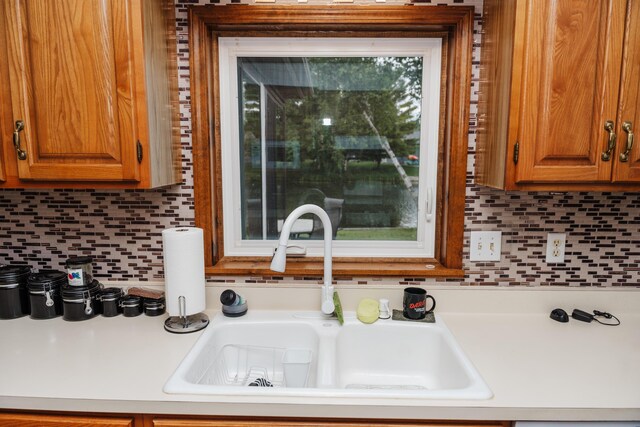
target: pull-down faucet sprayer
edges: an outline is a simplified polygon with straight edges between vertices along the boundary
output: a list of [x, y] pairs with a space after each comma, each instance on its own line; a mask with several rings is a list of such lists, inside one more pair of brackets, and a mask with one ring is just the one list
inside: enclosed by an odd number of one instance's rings
[[270, 269], [279, 272], [284, 272], [286, 267], [286, 251], [290, 233], [294, 222], [301, 216], [305, 214], [310, 213], [317, 215], [320, 219], [323, 225], [324, 231], [324, 279], [323, 283], [321, 307], [323, 313], [329, 315], [333, 313], [335, 308], [333, 300], [333, 294], [334, 288], [332, 284], [332, 240], [333, 236], [331, 223], [328, 215], [323, 209], [318, 206], [310, 204], [305, 204], [293, 210], [286, 219], [283, 224], [278, 247], [273, 257]]

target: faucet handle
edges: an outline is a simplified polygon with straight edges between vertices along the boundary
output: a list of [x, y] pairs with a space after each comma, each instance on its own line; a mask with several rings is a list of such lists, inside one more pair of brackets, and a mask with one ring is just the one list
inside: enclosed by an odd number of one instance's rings
[[[306, 247], [299, 245], [287, 245], [286, 255], [289, 257], [305, 257], [307, 253], [307, 251]], [[273, 252], [274, 256], [277, 251], [279, 246], [273, 249]], [[289, 251], [290, 248], [294, 250]]]

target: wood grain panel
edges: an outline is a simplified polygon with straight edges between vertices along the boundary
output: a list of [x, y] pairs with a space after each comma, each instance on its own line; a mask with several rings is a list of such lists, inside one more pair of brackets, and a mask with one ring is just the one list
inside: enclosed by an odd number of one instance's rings
[[[218, 72], [217, 61], [212, 61], [210, 54], [217, 45], [217, 39], [213, 38], [207, 29], [205, 21], [196, 13], [196, 8], [191, 8], [189, 18], [190, 86], [192, 135], [194, 179], [194, 199], [195, 221], [196, 226], [203, 229], [205, 266], [212, 266], [219, 260], [218, 253], [222, 252], [217, 240], [218, 228], [222, 212], [222, 205], [213, 200], [221, 200], [222, 188], [220, 171], [214, 166], [219, 164], [220, 140], [220, 130], [219, 123], [212, 127], [209, 122], [209, 113], [219, 118], [219, 91], [213, 91], [211, 85], [215, 86], [218, 81]], [[213, 111], [210, 111], [210, 99], [215, 96], [213, 103]]]
[[591, 114], [598, 99], [599, 82], [597, 65], [603, 58], [595, 48], [593, 37], [598, 38], [601, 15], [601, 3], [596, 1], [586, 0], [579, 3], [555, 0], [543, 4], [549, 9], [546, 13], [546, 24], [543, 28], [542, 56], [543, 60], [540, 90], [541, 102], [537, 111], [532, 111], [538, 115], [540, 136], [536, 141], [536, 164], [544, 165], [562, 164], [568, 160], [589, 165], [595, 162], [595, 150], [590, 149], [592, 122]]
[[[640, 1], [634, 0], [628, 3], [627, 28], [623, 57], [624, 64], [621, 84], [619, 113], [616, 130], [618, 135], [618, 141], [616, 153], [613, 159], [614, 165], [613, 182], [640, 182], [640, 141], [638, 137], [640, 126]], [[621, 128], [625, 121], [631, 122], [635, 141], [631, 150], [628, 162], [620, 162], [620, 153], [626, 150], [628, 134]]]
[[[93, 152], [98, 157], [114, 158], [120, 154], [113, 144], [115, 133], [113, 115], [116, 89], [114, 81], [113, 35], [109, 24], [110, 6], [104, 14], [86, 2], [68, 1], [56, 5], [50, 2], [38, 2], [28, 1], [24, 9], [24, 27], [29, 30], [28, 40], [25, 44], [26, 65], [31, 71], [31, 76], [34, 116], [40, 119], [33, 123], [33, 131], [40, 139], [35, 155], [42, 159], [53, 157], [86, 155]], [[97, 126], [89, 126], [89, 122], [95, 122]], [[58, 76], [63, 77], [56, 82]]]
[[388, 6], [321, 6], [292, 7], [288, 6], [262, 6], [248, 9], [245, 5], [232, 5], [222, 8], [208, 7], [199, 9], [196, 14], [212, 28], [221, 31], [247, 31], [248, 25], [259, 31], [300, 30], [346, 30], [347, 25], [353, 31], [406, 30], [410, 27], [416, 30], [432, 30], [456, 26], [469, 12], [468, 7], [433, 6], [424, 11], [419, 8], [403, 6], [392, 8]]
[[[335, 258], [332, 267], [333, 277], [464, 277], [464, 270], [444, 267], [435, 259], [422, 259], [412, 258], [400, 260], [387, 258]], [[271, 276], [275, 273], [270, 268], [270, 259], [262, 257], [253, 257], [249, 259], [237, 257], [223, 257], [212, 267], [207, 267], [205, 272], [209, 275], [248, 275]], [[304, 276], [311, 277], [315, 276], [321, 278], [323, 274], [323, 267], [322, 258], [288, 259], [286, 272], [277, 274], [281, 276]]]
[[515, 177], [518, 182], [557, 182], [610, 181], [611, 163], [602, 161], [600, 157], [606, 137], [603, 127], [606, 120], [615, 120], [620, 70], [625, 9], [622, 1], [560, 0], [541, 2], [529, 0], [527, 4], [526, 41], [524, 51], [522, 94], [520, 101], [520, 160]]
[[42, 0], [27, 1], [12, 0], [4, 2], [7, 18], [8, 49], [14, 120], [22, 119], [25, 123], [23, 138], [28, 156], [27, 160], [18, 162], [19, 176], [24, 179], [71, 180], [75, 179], [116, 180], [139, 179], [139, 168], [135, 158], [135, 142], [136, 138], [132, 76], [130, 2], [105, 0], [90, 2], [79, 0], [50, 1]]
[[478, 120], [476, 154], [476, 173], [475, 180], [477, 184], [498, 188], [504, 188], [506, 172], [506, 152], [508, 136], [510, 96], [510, 85], [504, 83], [511, 80], [515, 22], [516, 0], [485, 0], [483, 4], [484, 32], [482, 40], [480, 67], [480, 80], [478, 110]]
[[[132, 21], [132, 15], [139, 15], [141, 6], [139, 0], [100, 0], [104, 6], [101, 10], [106, 10], [107, 2], [111, 3], [112, 10], [113, 44], [115, 52], [113, 68], [115, 78], [116, 92], [115, 97], [117, 106], [115, 120], [119, 129], [114, 144], [123, 154], [119, 162], [122, 166], [121, 177], [116, 179], [140, 181], [140, 168], [136, 156], [136, 143], [139, 137], [136, 122], [142, 120], [146, 121], [146, 117], [136, 117], [136, 101], [134, 93], [141, 97], [141, 89], [134, 84], [134, 75], [144, 74], [144, 69], [137, 65], [135, 69], [133, 41], [143, 37], [140, 29], [134, 34], [134, 25], [141, 26], [140, 20]], [[141, 98], [138, 102], [144, 102]]]
[[144, 124], [144, 130], [140, 130], [140, 139], [150, 157], [151, 169], [150, 179], [152, 187], [163, 186], [180, 182], [182, 170], [180, 140], [180, 127], [178, 114], [173, 114], [179, 110], [177, 60], [177, 44], [175, 26], [175, 6], [173, 0], [142, 1], [142, 21], [144, 28], [144, 52], [136, 55], [136, 59], [144, 59], [144, 79], [139, 83], [144, 85], [146, 93], [146, 103], [137, 103], [147, 108], [138, 110], [141, 117], [147, 120], [140, 120], [140, 124]]
[[442, 208], [443, 220], [441, 239], [436, 242], [440, 251], [440, 256], [439, 260], [446, 269], [462, 269], [462, 262], [465, 202], [466, 190], [467, 159], [471, 77], [473, 33], [473, 14], [468, 11], [464, 13], [456, 11], [454, 15], [459, 14], [451, 31], [448, 74], [446, 100], [449, 110], [445, 113], [446, 137], [441, 143], [445, 146], [446, 157], [444, 170], [437, 171], [443, 178], [444, 187], [443, 204], [437, 208]]
[[131, 417], [101, 417], [79, 416], [53, 415], [25, 414], [0, 413], [0, 427], [134, 427], [134, 419]]
[[[12, 123], [12, 117], [10, 101], [10, 87], [8, 83], [0, 84], [0, 183], [5, 182], [7, 175], [7, 170], [6, 159], [14, 157], [14, 152], [12, 142], [12, 134], [13, 130]], [[9, 82], [9, 74], [8, 63], [5, 59], [6, 55], [0, 54], [0, 82]], [[0, 15], [0, 52], [6, 52], [6, 33], [4, 30], [4, 17]]]

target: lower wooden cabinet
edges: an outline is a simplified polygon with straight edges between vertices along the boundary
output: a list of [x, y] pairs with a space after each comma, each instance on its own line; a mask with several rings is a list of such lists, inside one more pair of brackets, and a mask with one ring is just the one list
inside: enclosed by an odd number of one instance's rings
[[512, 422], [482, 421], [435, 421], [375, 420], [328, 420], [265, 418], [234, 418], [197, 416], [177, 416], [138, 414], [114, 414], [54, 413], [34, 412], [30, 413], [12, 412], [0, 412], [0, 427], [510, 427]]
[[35, 414], [7, 413], [0, 413], [0, 427], [100, 427], [138, 427], [142, 425], [142, 418], [138, 417], [140, 423], [136, 423], [136, 416], [94, 416], [72, 415], [57, 415]]
[[294, 421], [289, 420], [285, 421], [271, 419], [241, 420], [215, 419], [194, 419], [159, 417], [150, 417], [150, 419], [145, 419], [145, 427], [508, 427], [512, 424], [509, 422], [482, 422], [442, 421], [377, 421], [373, 420], [369, 421], [364, 420], [356, 421], [310, 421], [306, 420]]

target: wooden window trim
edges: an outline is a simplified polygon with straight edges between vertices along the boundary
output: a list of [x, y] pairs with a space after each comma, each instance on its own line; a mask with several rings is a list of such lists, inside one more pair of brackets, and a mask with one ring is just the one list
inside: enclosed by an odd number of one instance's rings
[[220, 157], [220, 110], [217, 62], [214, 57], [218, 36], [296, 36], [313, 34], [317, 36], [358, 36], [368, 32], [402, 33], [413, 32], [443, 34], [446, 39], [447, 77], [445, 102], [444, 145], [439, 161], [442, 171], [436, 238], [438, 242], [435, 258], [392, 259], [388, 258], [336, 258], [333, 264], [333, 277], [374, 276], [426, 277], [463, 277], [462, 257], [464, 222], [473, 31], [473, 7], [427, 6], [262, 6], [229, 5], [193, 7], [189, 10], [191, 108], [195, 209], [195, 224], [204, 230], [206, 274], [216, 275], [322, 276], [322, 264], [319, 258], [290, 259], [285, 273], [274, 274], [269, 268], [270, 259], [263, 257], [251, 258], [225, 257], [222, 230], [222, 177], [219, 168], [213, 168]]

